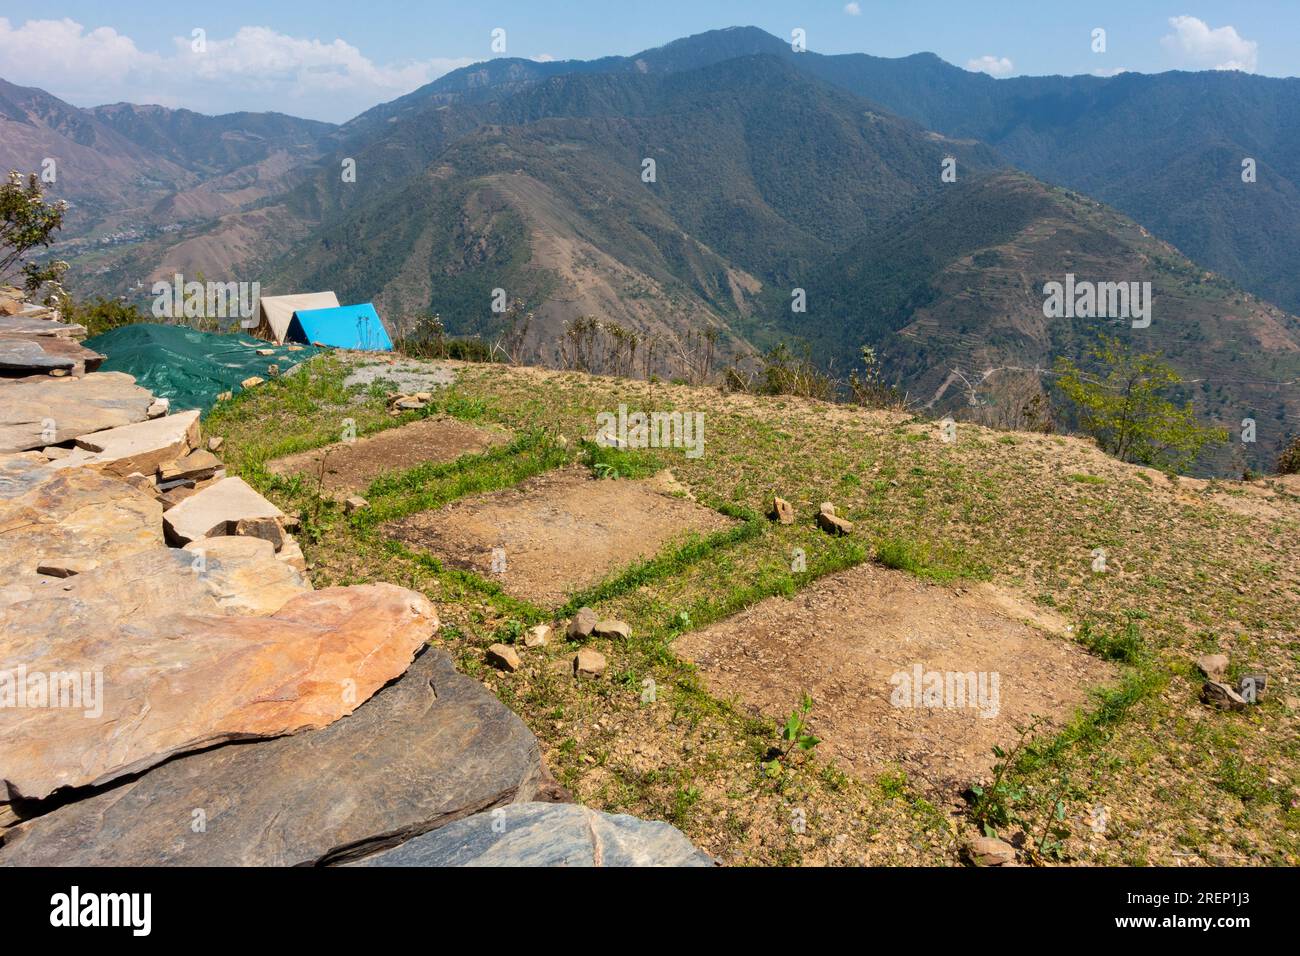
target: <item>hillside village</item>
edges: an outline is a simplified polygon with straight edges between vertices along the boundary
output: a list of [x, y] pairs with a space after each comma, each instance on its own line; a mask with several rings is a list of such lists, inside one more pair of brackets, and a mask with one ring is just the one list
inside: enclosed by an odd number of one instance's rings
[[[7, 695], [29, 695], [27, 707], [0, 708], [0, 865], [586, 863], [662, 865], [823, 864], [1296, 863], [1295, 648], [1300, 487], [1295, 476], [1240, 482], [1178, 478], [1117, 462], [1079, 438], [946, 425], [914, 414], [642, 380], [278, 342], [269, 319], [259, 340], [225, 336], [266, 368], [193, 410], [173, 406], [79, 342], [82, 331], [9, 291], [0, 306], [0, 495]], [[649, 422], [698, 421], [699, 445], [635, 429], [635, 413]]]

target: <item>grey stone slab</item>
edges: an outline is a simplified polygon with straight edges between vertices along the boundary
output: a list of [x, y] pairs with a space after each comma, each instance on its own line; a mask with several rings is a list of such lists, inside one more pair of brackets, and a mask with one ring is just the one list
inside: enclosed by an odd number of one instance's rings
[[685, 835], [669, 824], [625, 815], [611, 815], [576, 804], [533, 803], [517, 804], [480, 813], [358, 861], [361, 866], [487, 866], [522, 867], [583, 866], [618, 867], [661, 866], [713, 866], [712, 859], [692, 845]]

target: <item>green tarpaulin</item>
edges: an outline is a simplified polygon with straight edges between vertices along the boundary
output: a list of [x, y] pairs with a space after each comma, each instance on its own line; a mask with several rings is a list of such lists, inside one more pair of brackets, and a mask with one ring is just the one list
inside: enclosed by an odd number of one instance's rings
[[[239, 392], [242, 381], [252, 376], [270, 379], [270, 366], [278, 366], [279, 375], [316, 354], [320, 350], [309, 347], [293, 350], [242, 334], [215, 334], [196, 331], [183, 326], [136, 323], [85, 340], [84, 346], [107, 356], [100, 371], [120, 371], [134, 376], [140, 385], [149, 389], [157, 396], [169, 398], [172, 410], [199, 409], [206, 414], [223, 391]], [[273, 354], [258, 355], [259, 349]]]

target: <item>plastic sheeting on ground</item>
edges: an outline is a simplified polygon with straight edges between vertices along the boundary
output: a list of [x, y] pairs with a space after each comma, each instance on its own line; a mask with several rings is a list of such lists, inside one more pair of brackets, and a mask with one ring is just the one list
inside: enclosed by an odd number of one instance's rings
[[[85, 346], [106, 355], [100, 371], [120, 371], [134, 376], [139, 384], [170, 400], [172, 410], [198, 409], [206, 414], [215, 403], [218, 395], [227, 391], [238, 393], [241, 382], [253, 376], [272, 378], [271, 366], [278, 366], [279, 375], [315, 355], [320, 350], [307, 346], [278, 346], [242, 333], [220, 334], [201, 332], [183, 326], [146, 323], [125, 326], [85, 340]], [[268, 355], [259, 355], [257, 350], [270, 351]]]

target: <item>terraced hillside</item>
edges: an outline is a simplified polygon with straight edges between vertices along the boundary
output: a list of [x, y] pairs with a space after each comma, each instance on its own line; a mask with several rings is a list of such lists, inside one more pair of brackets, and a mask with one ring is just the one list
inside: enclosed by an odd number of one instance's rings
[[[345, 384], [356, 360], [320, 357], [297, 374], [244, 393], [213, 411], [207, 431], [225, 438], [226, 463], [303, 520], [300, 536], [316, 586], [386, 579], [426, 593], [444, 621], [436, 642], [520, 715], [541, 740], [549, 766], [582, 803], [674, 822], [726, 864], [957, 864], [981, 826], [1015, 843], [1021, 862], [1195, 865], [1300, 863], [1300, 763], [1297, 759], [1300, 487], [1291, 479], [1247, 483], [1177, 479], [1114, 462], [1083, 440], [961, 426], [949, 443], [928, 419], [813, 402], [497, 365], [431, 366], [430, 382], [456, 376], [421, 409], [390, 414], [383, 366]], [[347, 418], [362, 437], [422, 420], [457, 419], [510, 438], [375, 477], [355, 511], [316, 495], [322, 474], [273, 473], [267, 463], [337, 441]], [[618, 560], [619, 547], [642, 543], [616, 507], [570, 529], [562, 506], [534, 509], [534, 490], [562, 479], [569, 495], [676, 496], [682, 518], [655, 527], [665, 543], [649, 558]], [[987, 713], [893, 703], [887, 675], [916, 665], [1002, 674], [1000, 706]], [[703, 414], [703, 455], [676, 448], [619, 451], [582, 442], [618, 408]], [[539, 604], [519, 596], [532, 585], [516, 576], [537, 553], [539, 519], [590, 545], [565, 549], [550, 583], [563, 582], [585, 550], [612, 555], [602, 575]], [[1230, 656], [1229, 678], [1262, 669], [1269, 680], [1261, 701], [1235, 713], [1200, 703], [1195, 660], [1208, 652]], [[568, 640], [562, 625], [582, 605], [629, 624], [630, 635]], [[778, 733], [804, 690], [812, 696], [807, 728], [823, 742], [801, 750]], [[813, 518], [825, 500], [854, 525], [848, 536], [827, 535]], [[609, 663], [598, 676], [574, 676], [571, 660], [577, 650], [598, 651]], [[418, 518], [424, 527], [458, 527], [459, 542], [398, 534]], [[497, 641], [514, 646], [518, 669], [496, 669], [484, 654]], [[775, 494], [791, 501], [796, 519], [787, 526], [763, 516]], [[547, 643], [529, 645], [530, 626], [557, 624]], [[713, 512], [713, 523], [692, 534], [697, 509]], [[993, 741], [1013, 754], [1003, 762], [986, 749]]]
[[[1119, 335], [1136, 351], [1162, 353], [1184, 378], [1183, 400], [1192, 400], [1200, 420], [1226, 427], [1234, 440], [1208, 449], [1198, 472], [1240, 475], [1243, 465], [1268, 472], [1300, 416], [1300, 320], [1200, 267], [1136, 223], [1093, 199], [1005, 171], [941, 193], [936, 199], [873, 231], [822, 266], [808, 284], [810, 306], [807, 315], [792, 315], [770, 303], [767, 314], [781, 316], [780, 332], [811, 340], [815, 354], [851, 368], [860, 343], [873, 343], [889, 360], [890, 373], [921, 407], [998, 424], [1031, 393], [1052, 388], [1051, 369], [1056, 356], [1080, 356], [1099, 334]], [[1044, 284], [1065, 282], [1069, 273], [1079, 282], [1150, 282], [1151, 324], [1139, 328], [1130, 316], [1046, 317]], [[1244, 417], [1256, 420], [1258, 438], [1252, 446], [1237, 441]]]

